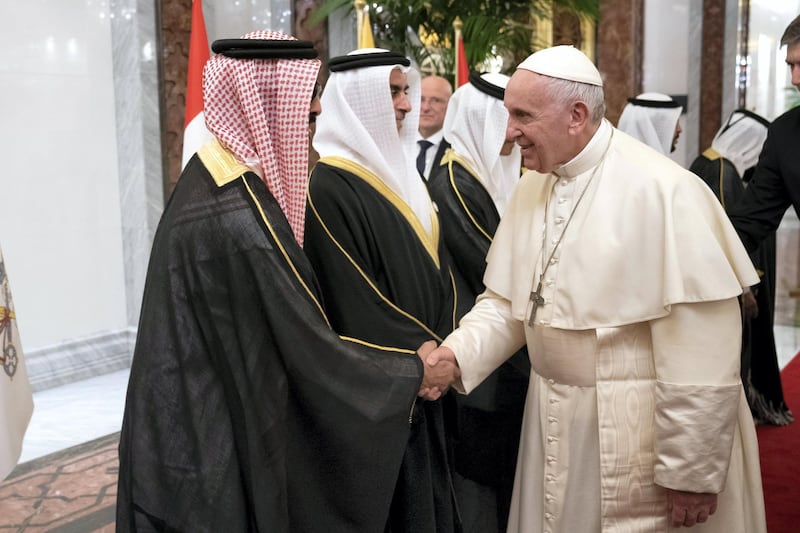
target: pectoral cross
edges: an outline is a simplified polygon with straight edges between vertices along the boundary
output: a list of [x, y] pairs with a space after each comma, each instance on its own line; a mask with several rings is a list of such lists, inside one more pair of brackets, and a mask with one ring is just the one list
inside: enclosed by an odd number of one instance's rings
[[533, 328], [534, 326], [535, 316], [539, 306], [545, 304], [545, 299], [541, 296], [542, 284], [541, 280], [540, 280], [536, 289], [534, 292], [531, 292], [530, 299], [532, 303], [530, 317], [528, 323], [528, 327]]

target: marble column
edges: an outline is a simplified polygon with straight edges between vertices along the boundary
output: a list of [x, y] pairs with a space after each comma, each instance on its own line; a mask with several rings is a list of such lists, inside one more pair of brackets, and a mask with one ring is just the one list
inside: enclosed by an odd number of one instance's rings
[[702, 13], [702, 43], [699, 61], [692, 61], [696, 65], [700, 64], [700, 92], [699, 143], [696, 150], [700, 153], [708, 147], [721, 126], [722, 114], [722, 88], [724, 80], [723, 67], [725, 55], [725, 34], [726, 12], [725, 0], [703, 0]]
[[738, 1], [726, 1], [724, 19], [724, 46], [722, 70], [721, 117], [727, 117], [738, 107], [737, 103], [738, 91], [735, 82], [738, 70], [737, 59], [738, 52], [740, 7]]
[[183, 129], [185, 114], [185, 97], [191, 22], [191, 0], [158, 1], [160, 21], [161, 61], [161, 91], [163, 128], [161, 142], [164, 158], [165, 191], [171, 191], [181, 172]]
[[125, 274], [127, 318], [130, 329], [137, 326], [151, 244], [164, 204], [162, 181], [157, 51], [156, 18], [155, 2], [151, 0], [114, 0], [110, 5], [115, 101], [115, 113], [117, 133], [123, 256]]
[[604, 79], [607, 112], [606, 116], [612, 123], [616, 124], [629, 96], [639, 94], [642, 86], [643, 34], [643, 0], [601, 0], [599, 4], [600, 12], [597, 35], [597, 52], [596, 63]]

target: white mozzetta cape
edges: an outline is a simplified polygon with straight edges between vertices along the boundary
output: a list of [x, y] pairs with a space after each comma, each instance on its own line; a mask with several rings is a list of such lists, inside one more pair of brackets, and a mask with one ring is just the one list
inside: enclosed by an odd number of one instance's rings
[[[740, 321], [736, 295], [758, 278], [742, 246], [719, 204], [704, 184], [666, 158], [620, 132], [604, 126], [586, 150], [558, 171], [562, 178], [577, 177], [579, 186], [591, 183], [564, 235], [553, 266], [553, 282], [544, 292], [547, 301], [533, 329], [526, 327], [534, 275], [538, 275], [547, 201], [557, 177], [529, 172], [524, 176], [495, 235], [484, 280], [488, 289], [443, 344], [454, 350], [462, 371], [463, 391], [471, 391], [512, 353], [527, 343], [532, 365], [508, 532], [669, 532], [665, 488], [719, 494], [719, 510], [707, 523], [692, 528], [698, 533], [756, 533], [765, 531], [756, 435], [739, 377]], [[591, 182], [587, 177], [598, 164], [602, 165]]]
[[[714, 195], [702, 181], [667, 158], [618, 130], [607, 128], [613, 135], [604, 160], [600, 161], [608, 143], [605, 139], [596, 139], [588, 151], [559, 170], [560, 175], [577, 176], [602, 164], [566, 231], [560, 247], [559, 281], [554, 294], [551, 327], [566, 329], [587, 329], [625, 325], [668, 315], [671, 304], [721, 300], [740, 295], [743, 287], [758, 284], [758, 277], [737, 235]], [[487, 288], [511, 301], [513, 317], [522, 321], [526, 316], [540, 254], [546, 205], [557, 176], [529, 171], [522, 177], [490, 248], [484, 282]]]

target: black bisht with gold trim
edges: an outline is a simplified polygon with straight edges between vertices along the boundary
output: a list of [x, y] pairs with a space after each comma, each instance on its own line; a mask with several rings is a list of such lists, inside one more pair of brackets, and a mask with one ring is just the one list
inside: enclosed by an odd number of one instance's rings
[[[374, 349], [340, 337], [328, 326], [318, 300], [319, 290], [310, 266], [276, 201], [257, 175], [234, 163], [213, 173], [196, 154], [183, 173], [160, 221], [151, 255], [121, 434], [117, 518], [117, 531], [264, 532], [383, 532], [409, 429], [409, 415], [421, 381], [421, 363], [415, 354]], [[209, 160], [219, 159], [219, 146]]]
[[[345, 158], [332, 156], [320, 158], [310, 177], [304, 248], [317, 275], [333, 327], [342, 334], [356, 336], [376, 344], [414, 350], [427, 340], [441, 341], [456, 325], [456, 292], [448, 255], [438, 230], [438, 219], [433, 219], [433, 231], [428, 236], [411, 210], [380, 178], [364, 167]], [[397, 484], [388, 531], [395, 533], [425, 531], [435, 533], [456, 532], [460, 521], [455, 507], [443, 403], [442, 399], [435, 401], [417, 401], [406, 452]]]

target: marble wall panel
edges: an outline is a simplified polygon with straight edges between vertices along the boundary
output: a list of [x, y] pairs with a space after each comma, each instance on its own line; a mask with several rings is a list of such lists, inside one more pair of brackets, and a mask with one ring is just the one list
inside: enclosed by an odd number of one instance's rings
[[111, 28], [118, 152], [123, 255], [124, 259], [128, 326], [136, 327], [138, 320], [151, 244], [164, 203], [159, 118], [157, 47], [155, 17], [155, 3], [151, 0], [118, 0], [111, 4]]
[[55, 345], [39, 348], [24, 354], [30, 383], [33, 391], [35, 392], [109, 373], [129, 367], [136, 333], [134, 327], [112, 332], [106, 332], [88, 337], [71, 339]]
[[0, 20], [5, 23], [0, 34], [0, 96], [3, 126], [0, 130], [0, 149], [5, 165], [0, 178], [0, 234], [25, 353], [103, 331], [113, 331], [127, 327], [124, 259], [122, 249], [119, 175], [110, 9], [107, 4], [82, 0], [27, 0], [23, 2], [0, 2]]
[[686, 148], [686, 165], [690, 166], [693, 161], [706, 147], [700, 148], [700, 116], [703, 67], [702, 63], [703, 15], [703, 5], [699, 2], [689, 2], [689, 24], [688, 33], [689, 37], [687, 73], [687, 108], [685, 112], [685, 123], [693, 127], [687, 127], [682, 135], [684, 144]]

